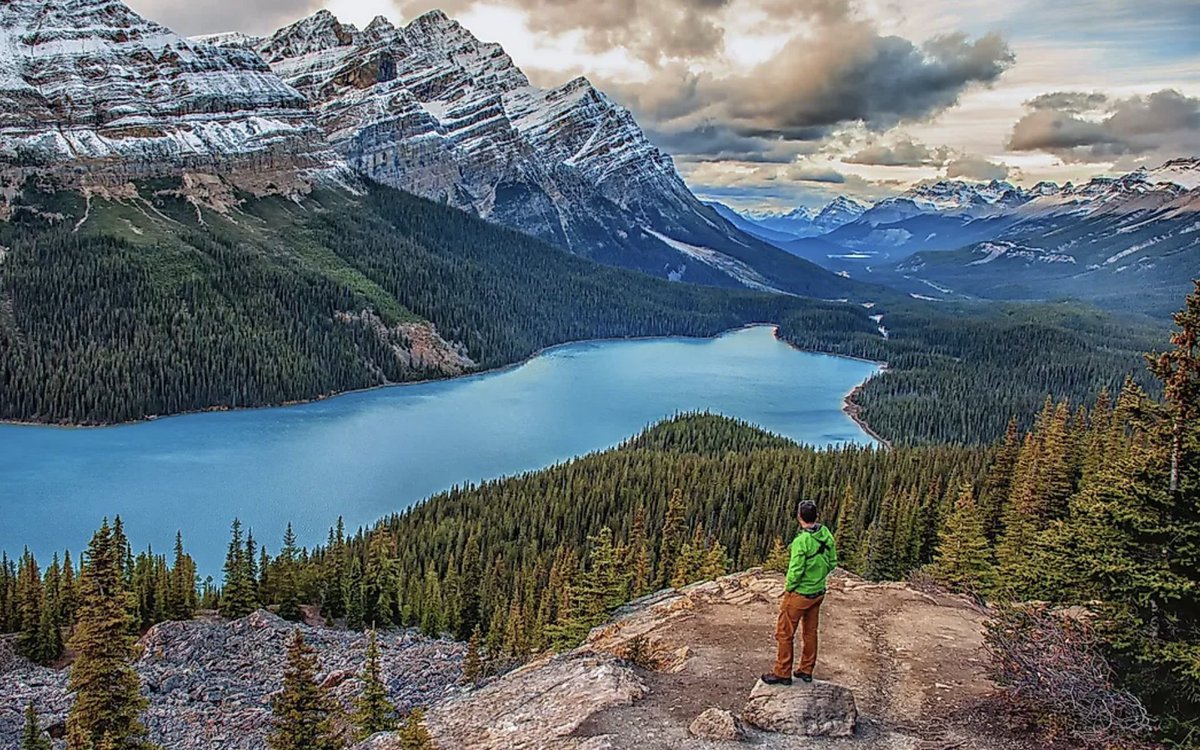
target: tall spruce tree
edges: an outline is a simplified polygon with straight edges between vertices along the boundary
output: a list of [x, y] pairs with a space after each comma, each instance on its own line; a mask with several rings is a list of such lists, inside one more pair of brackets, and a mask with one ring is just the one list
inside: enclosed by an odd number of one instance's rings
[[272, 699], [272, 730], [267, 739], [267, 745], [272, 750], [336, 750], [341, 747], [335, 735], [332, 720], [335, 709], [334, 701], [327, 691], [316, 683], [317, 663], [315, 650], [306, 643], [300, 630], [296, 629], [289, 641], [282, 690]]
[[378, 732], [389, 731], [395, 728], [397, 723], [395, 706], [390, 699], [382, 677], [380, 661], [380, 654], [376, 631], [372, 629], [368, 634], [364, 666], [359, 678], [360, 686], [358, 695], [355, 699], [351, 721], [355, 729], [354, 733], [357, 740], [362, 740]]
[[676, 487], [672, 492], [668, 501], [661, 530], [659, 552], [657, 560], [660, 586], [669, 585], [675, 572], [677, 558], [685, 542], [685, 506], [682, 490]]
[[251, 552], [243, 538], [240, 520], [235, 518], [231, 526], [231, 540], [228, 547], [224, 568], [224, 582], [221, 590], [220, 605], [220, 615], [229, 618], [239, 618], [251, 613], [258, 607], [257, 586], [249, 560]]
[[298, 550], [292, 524], [288, 522], [283, 539], [283, 544], [275, 565], [274, 596], [279, 605], [278, 614], [286, 620], [300, 620], [300, 595], [297, 566], [298, 562]]
[[982, 594], [991, 590], [995, 582], [995, 574], [990, 546], [986, 537], [983, 515], [974, 498], [974, 494], [970, 485], [965, 485], [962, 489], [953, 511], [948, 518], [938, 549], [935, 561], [930, 570], [935, 579], [955, 590]]
[[36, 711], [32, 703], [28, 703], [26, 708], [25, 715], [25, 723], [22, 730], [20, 742], [20, 750], [52, 750], [52, 743], [48, 734], [41, 728]]
[[132, 665], [135, 654], [135, 640], [130, 634], [131, 625], [123, 572], [127, 543], [118, 538], [105, 520], [89, 544], [78, 584], [80, 600], [76, 627], [70, 643], [75, 655], [67, 685], [75, 697], [66, 721], [67, 750], [95, 750], [102, 747], [117, 750], [141, 750], [152, 747], [140, 715], [148, 703], [140, 694], [140, 680]]

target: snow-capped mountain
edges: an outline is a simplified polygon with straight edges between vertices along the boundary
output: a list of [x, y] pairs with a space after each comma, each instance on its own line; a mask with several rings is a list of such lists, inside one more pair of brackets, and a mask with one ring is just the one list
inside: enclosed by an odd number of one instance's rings
[[815, 235], [825, 234], [856, 220], [864, 214], [869, 207], [846, 196], [839, 196], [823, 208], [812, 218], [811, 222]]
[[273, 180], [279, 189], [299, 173], [336, 167], [337, 161], [311, 115], [304, 97], [286, 84], [253, 52], [191, 41], [139, 16], [117, 0], [18, 0], [0, 3], [0, 170], [9, 184], [25, 170], [55, 170], [63, 179], [101, 182], [159, 175], [181, 170], [216, 171], [231, 179], [243, 178], [243, 188], [268, 191]]
[[[829, 275], [739, 230], [693, 196], [678, 174], [670, 157], [648, 141], [630, 113], [582, 77], [548, 90], [534, 86], [499, 45], [481, 41], [441, 11], [431, 11], [398, 28], [381, 16], [361, 30], [322, 10], [261, 40], [229, 35], [204, 40], [255, 51], [285, 82], [306, 96], [331, 143], [353, 168], [377, 181], [462, 208], [604, 262], [632, 267], [660, 276], [725, 285], [766, 286], [803, 293], [812, 284], [828, 287]], [[759, 268], [762, 276], [751, 281], [731, 268]]]
[[846, 196], [838, 196], [824, 207], [817, 209], [801, 206], [785, 212], [775, 211], [750, 211], [738, 214], [738, 218], [750, 225], [749, 232], [776, 244], [803, 238], [820, 236], [854, 220], [867, 210], [867, 206]]
[[934, 214], [972, 218], [1000, 215], [1030, 200], [1030, 194], [1005, 181], [994, 180], [986, 183], [975, 183], [958, 180], [940, 180], [918, 184], [898, 196], [880, 201], [861, 215], [861, 221], [874, 225], [890, 224], [922, 214]]
[[1071, 295], [1116, 307], [1165, 314], [1190, 290], [1191, 280], [1200, 276], [1200, 159], [1177, 159], [1154, 169], [1139, 169], [1117, 177], [1098, 177], [1078, 185], [1038, 184], [1029, 200], [1012, 210], [1004, 220], [981, 220], [965, 224], [964, 235], [976, 227], [991, 230], [985, 234], [977, 233], [958, 247], [919, 252], [898, 265], [898, 272], [964, 294], [1004, 298], [1052, 298]]

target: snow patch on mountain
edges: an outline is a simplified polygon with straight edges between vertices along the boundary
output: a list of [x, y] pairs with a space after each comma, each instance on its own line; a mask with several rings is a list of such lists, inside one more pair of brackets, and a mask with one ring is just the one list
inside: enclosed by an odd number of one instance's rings
[[719, 270], [737, 280], [747, 287], [755, 290], [779, 293], [786, 293], [772, 285], [769, 281], [745, 263], [710, 248], [693, 245], [670, 237], [648, 228], [644, 228], [645, 231], [671, 247], [688, 256]]

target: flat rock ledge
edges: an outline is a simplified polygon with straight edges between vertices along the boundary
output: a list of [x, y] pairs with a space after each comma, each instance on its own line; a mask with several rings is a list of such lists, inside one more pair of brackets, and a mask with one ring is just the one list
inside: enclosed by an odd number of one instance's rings
[[851, 737], [854, 733], [857, 721], [857, 708], [852, 690], [834, 683], [819, 681], [808, 683], [797, 682], [789, 686], [770, 686], [760, 681], [756, 684], [742, 713], [742, 720], [759, 729], [776, 733], [820, 737]]

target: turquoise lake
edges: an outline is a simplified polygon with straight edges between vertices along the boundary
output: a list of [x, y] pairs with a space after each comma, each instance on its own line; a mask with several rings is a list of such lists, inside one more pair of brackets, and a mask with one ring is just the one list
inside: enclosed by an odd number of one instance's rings
[[683, 411], [706, 410], [744, 419], [801, 442], [819, 445], [872, 441], [841, 409], [844, 395], [878, 370], [871, 363], [798, 351], [777, 340], [769, 326], [756, 326], [709, 339], [672, 338], [586, 342], [557, 347], [510, 369], [457, 379], [363, 391], [305, 405], [185, 415], [130, 425], [86, 429], [0, 425], [0, 548], [14, 556], [26, 545], [46, 564], [53, 550], [80, 550], [104, 516], [122, 515], [134, 546], [168, 552], [178, 528], [203, 573], [219, 578], [230, 523], [236, 515], [273, 551], [290, 520], [302, 544], [320, 543], [339, 514], [351, 530], [453, 486], [541, 468], [586, 453], [613, 446], [652, 423]]

